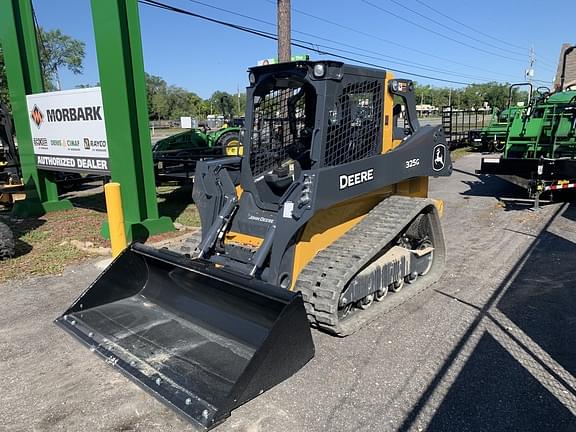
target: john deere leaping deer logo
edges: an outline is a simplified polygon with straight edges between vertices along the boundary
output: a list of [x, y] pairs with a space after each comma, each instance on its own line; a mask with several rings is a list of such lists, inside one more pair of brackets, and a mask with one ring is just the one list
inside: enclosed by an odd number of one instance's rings
[[44, 118], [44, 116], [40, 109], [39, 109], [37, 105], [33, 105], [35, 106], [31, 112], [31, 119], [33, 120], [39, 130]]
[[440, 171], [444, 168], [445, 164], [446, 147], [442, 144], [439, 144], [434, 147], [433, 156], [433, 169], [436, 171]]

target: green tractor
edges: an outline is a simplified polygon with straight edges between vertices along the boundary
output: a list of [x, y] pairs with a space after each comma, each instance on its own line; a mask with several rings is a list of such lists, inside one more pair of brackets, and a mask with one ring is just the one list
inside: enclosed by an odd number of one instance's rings
[[194, 176], [196, 161], [224, 157], [243, 156], [243, 151], [240, 141], [240, 135], [241, 127], [224, 124], [222, 128], [215, 130], [210, 130], [205, 126], [194, 128], [158, 141], [153, 147], [153, 156], [156, 175], [158, 180], [185, 180]]
[[503, 152], [506, 146], [509, 127], [517, 112], [525, 110], [525, 105], [523, 101], [514, 106], [512, 104], [514, 96], [514, 89], [518, 87], [528, 86], [528, 93], [527, 102], [529, 105], [532, 94], [532, 85], [529, 83], [519, 83], [510, 85], [509, 89], [508, 106], [500, 112], [496, 107], [493, 111], [490, 123], [482, 129], [475, 131], [474, 135], [471, 140], [472, 144], [480, 147], [483, 151], [494, 152]]
[[224, 122], [220, 127], [212, 129], [206, 124], [163, 139], [157, 142], [152, 148], [156, 175], [158, 179], [176, 180], [192, 178], [194, 173], [196, 162], [200, 160], [225, 157], [243, 156], [243, 151], [240, 141], [240, 132], [244, 124], [242, 117], [233, 120], [231, 99], [224, 96], [219, 99], [223, 119], [232, 119]]
[[224, 125], [225, 127], [212, 131], [204, 127], [195, 128], [171, 136], [158, 141], [153, 148], [153, 153], [155, 158], [166, 157], [173, 157], [182, 159], [187, 158], [200, 158], [230, 156], [242, 155], [242, 149], [239, 143], [240, 127]]
[[494, 174], [507, 177], [515, 183], [527, 188], [530, 195], [537, 198], [543, 193], [576, 187], [576, 83], [564, 83], [566, 55], [576, 48], [574, 46], [565, 51], [560, 86], [553, 92], [544, 87], [539, 87], [527, 108], [516, 112], [510, 124], [505, 149], [501, 158], [483, 158], [479, 174]]
[[492, 152], [502, 152], [505, 147], [509, 123], [517, 111], [522, 109], [522, 107], [514, 106], [500, 111], [496, 108], [494, 109], [490, 123], [479, 131], [473, 139], [473, 145], [481, 147], [482, 150]]

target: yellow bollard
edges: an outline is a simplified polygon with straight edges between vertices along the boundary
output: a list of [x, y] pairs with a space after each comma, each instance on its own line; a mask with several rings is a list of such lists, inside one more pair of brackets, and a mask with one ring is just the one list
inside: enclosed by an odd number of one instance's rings
[[127, 245], [124, 223], [124, 219], [121, 196], [120, 184], [115, 182], [109, 182], [104, 187], [105, 195], [109, 229], [112, 251], [112, 256], [115, 258], [125, 249]]

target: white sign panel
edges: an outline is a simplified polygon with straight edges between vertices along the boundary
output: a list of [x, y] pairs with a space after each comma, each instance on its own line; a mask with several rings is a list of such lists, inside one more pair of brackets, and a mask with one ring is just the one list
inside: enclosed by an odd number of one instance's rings
[[184, 129], [192, 129], [192, 118], [190, 117], [180, 117], [181, 124], [180, 127]]
[[79, 89], [28, 95], [27, 101], [34, 151], [38, 168], [47, 170], [98, 173], [109, 173], [108, 148], [101, 92], [99, 87]]

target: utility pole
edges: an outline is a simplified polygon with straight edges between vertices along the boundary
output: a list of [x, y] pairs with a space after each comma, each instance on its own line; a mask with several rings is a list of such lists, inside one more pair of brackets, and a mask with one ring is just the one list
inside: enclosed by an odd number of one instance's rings
[[239, 84], [237, 84], [237, 114], [239, 117], [241, 113], [240, 110], [240, 93]]
[[277, 33], [278, 35], [278, 59], [279, 63], [284, 62], [291, 62], [291, 7], [290, 0], [277, 0], [277, 25], [278, 29]]
[[530, 50], [529, 59], [529, 65], [525, 72], [525, 77], [527, 81], [527, 82], [532, 83], [532, 82], [534, 75], [534, 69], [533, 67], [536, 61], [535, 51], [533, 45]]

